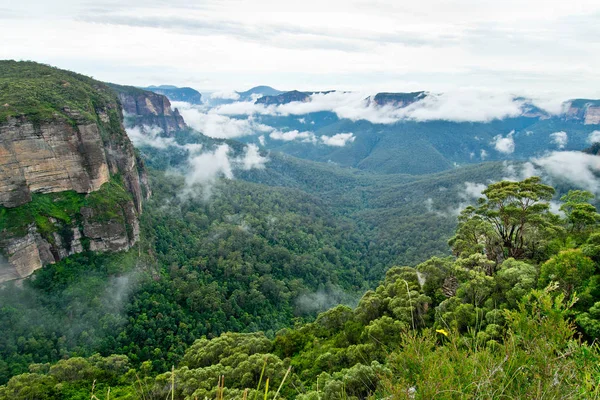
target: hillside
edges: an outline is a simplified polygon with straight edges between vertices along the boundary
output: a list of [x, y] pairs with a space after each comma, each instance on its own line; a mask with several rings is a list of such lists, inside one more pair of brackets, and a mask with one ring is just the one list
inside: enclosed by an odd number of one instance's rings
[[[499, 389], [516, 398], [532, 398], [542, 389], [556, 398], [594, 397], [599, 353], [591, 343], [598, 334], [598, 216], [594, 194], [579, 189], [597, 176], [593, 154], [563, 152], [587, 162], [579, 170], [585, 181], [554, 174], [529, 158], [546, 154], [556, 143], [540, 139], [557, 128], [570, 131], [563, 151], [586, 147], [594, 126], [584, 122], [594, 102], [571, 105], [588, 111], [575, 117], [520, 116], [483, 122], [403, 121], [390, 124], [343, 118], [327, 110], [302, 115], [261, 115], [250, 121], [286, 129], [311, 124], [316, 144], [250, 135], [226, 139], [210, 137], [190, 126], [165, 96], [128, 86], [108, 85], [76, 74], [33, 63], [5, 62], [0, 84], [9, 89], [0, 144], [17, 163], [5, 163], [4, 169], [21, 167], [24, 184], [14, 180], [15, 168], [2, 178], [20, 190], [7, 189], [0, 212], [0, 232], [8, 241], [24, 237], [36, 245], [40, 260], [31, 271], [16, 267], [13, 247], [6, 247], [12, 267], [1, 266], [3, 280], [33, 276], [0, 287], [0, 399], [41, 398], [136, 398], [236, 398], [259, 395], [255, 388], [274, 398], [273, 386], [282, 382], [280, 398], [431, 398], [447, 392], [465, 393], [474, 398], [494, 396]], [[383, 93], [368, 100], [380, 107], [406, 107], [417, 103], [424, 93]], [[514, 152], [477, 159], [471, 156], [499, 136], [513, 140]], [[55, 169], [70, 168], [62, 182], [45, 170], [26, 167], [45, 163]], [[276, 93], [269, 107], [296, 107], [298, 101]], [[327, 142], [352, 128], [352, 140]], [[305, 94], [306, 104], [330, 94]], [[140, 191], [130, 190], [134, 176]]]
[[201, 93], [194, 89], [189, 87], [182, 87], [182, 88], [169, 85], [161, 85], [159, 86], [150, 86], [142, 89], [166, 96], [170, 101], [177, 101], [186, 102], [192, 104], [198, 105], [202, 104], [202, 97]]
[[129, 249], [139, 238], [138, 216], [142, 210], [142, 201], [147, 192], [143, 186], [146, 179], [142, 161], [138, 160], [122, 125], [121, 104], [112, 90], [104, 84], [74, 73], [31, 62], [0, 61], [0, 101], [3, 105], [0, 112], [0, 251], [7, 261], [0, 266], [0, 281], [22, 278], [42, 267], [84, 250], [111, 251]]
[[[541, 184], [538, 177], [519, 182], [498, 182], [487, 187], [478, 205], [461, 213], [458, 228], [452, 242], [454, 257], [433, 258], [412, 267], [392, 267], [378, 287], [365, 293], [354, 308], [340, 305], [320, 314], [314, 322], [300, 324], [276, 333], [224, 333], [217, 337], [199, 337], [188, 349], [173, 370], [164, 361], [165, 355], [156, 350], [151, 362], [138, 364], [138, 358], [123, 355], [72, 357], [52, 365], [40, 364], [33, 367], [32, 373], [16, 376], [0, 389], [0, 398], [23, 398], [23, 387], [33, 396], [73, 398], [89, 395], [93, 378], [95, 393], [121, 397], [164, 398], [170, 396], [185, 399], [217, 396], [228, 399], [258, 395], [272, 397], [275, 391], [284, 398], [378, 398], [382, 397], [428, 399], [450, 392], [473, 398], [492, 397], [499, 390], [515, 398], [535, 398], [541, 391], [558, 398], [596, 398], [599, 354], [596, 346], [578, 338], [579, 333], [590, 340], [598, 335], [597, 305], [599, 245], [598, 212], [587, 201], [589, 194], [574, 191], [562, 198], [566, 216], [562, 219], [548, 211], [554, 188]], [[174, 326], [177, 320], [162, 321], [167, 312], [166, 299], [157, 297], [160, 290], [149, 297], [162, 306], [158, 320], [144, 318], [138, 321], [141, 326], [120, 337], [152, 336], [144, 340], [170, 340], [155, 336], [167, 326]], [[495, 240], [512, 226], [522, 228], [526, 235], [501, 242]], [[175, 281], [180, 291], [189, 291], [191, 273]], [[494, 212], [499, 212], [505, 225], [493, 225]], [[516, 256], [494, 260], [489, 256], [502, 253]], [[180, 323], [178, 338], [189, 325]], [[525, 206], [533, 199], [539, 200], [535, 206]], [[515, 213], [522, 218], [503, 218]], [[150, 371], [158, 366], [158, 376]]]

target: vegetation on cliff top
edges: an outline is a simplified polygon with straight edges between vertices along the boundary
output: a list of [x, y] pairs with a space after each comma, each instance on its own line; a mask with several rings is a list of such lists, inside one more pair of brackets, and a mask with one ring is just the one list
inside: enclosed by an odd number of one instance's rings
[[101, 109], [107, 110], [112, 109], [118, 114], [116, 97], [111, 89], [105, 84], [83, 75], [42, 64], [26, 61], [2, 60], [0, 64], [0, 123], [4, 122], [10, 117], [26, 116], [30, 120], [39, 123], [59, 119], [74, 121], [74, 114], [80, 114], [76, 118], [92, 122], [97, 122], [96, 110]]

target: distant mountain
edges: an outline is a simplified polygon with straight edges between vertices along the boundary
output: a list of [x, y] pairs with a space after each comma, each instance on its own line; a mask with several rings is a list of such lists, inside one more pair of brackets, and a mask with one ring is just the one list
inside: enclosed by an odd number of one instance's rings
[[201, 93], [194, 89], [189, 87], [185, 87], [181, 88], [175, 86], [169, 85], [162, 85], [158, 86], [150, 86], [142, 89], [166, 96], [169, 100], [174, 101], [179, 101], [186, 102], [197, 105], [202, 104], [202, 97]]
[[269, 86], [262, 86], [257, 86], [250, 89], [244, 92], [237, 92], [239, 95], [241, 100], [250, 100], [254, 96], [260, 95], [261, 96], [276, 96], [284, 92], [273, 88]]
[[306, 102], [310, 100], [310, 96], [318, 93], [325, 94], [333, 92], [334, 91], [312, 92], [302, 92], [295, 90], [290, 91], [276, 95], [266, 95], [256, 100], [255, 104], [278, 105], [285, 104], [293, 102]]
[[263, 104], [267, 105], [276, 104], [285, 104], [293, 102], [304, 102], [308, 101], [310, 97], [310, 93], [297, 91], [295, 89], [294, 91], [286, 92], [278, 95], [270, 96], [264, 96], [256, 100], [255, 104]]
[[403, 107], [413, 103], [421, 99], [426, 96], [426, 92], [422, 91], [417, 92], [401, 93], [391, 93], [385, 92], [376, 94], [373, 98], [372, 101], [379, 106], [384, 106], [389, 105], [397, 107]]
[[600, 100], [582, 99], [573, 99], [568, 104], [568, 108], [566, 114], [566, 119], [577, 120], [581, 120], [587, 125], [600, 124]]

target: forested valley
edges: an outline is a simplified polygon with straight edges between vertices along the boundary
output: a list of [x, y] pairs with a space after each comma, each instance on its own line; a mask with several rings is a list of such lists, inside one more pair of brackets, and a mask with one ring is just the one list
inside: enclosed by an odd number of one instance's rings
[[130, 252], [108, 256], [84, 254], [39, 271], [23, 288], [7, 289], [14, 301], [2, 307], [2, 372], [5, 385], [0, 388], [1, 398], [109, 398], [235, 398], [259, 396], [316, 399], [383, 397], [408, 398], [462, 397], [494, 398], [500, 395], [516, 398], [597, 398], [600, 354], [593, 340], [600, 332], [600, 271], [600, 230], [592, 193], [574, 190], [560, 196], [562, 217], [549, 211], [549, 203], [556, 191], [535, 177], [520, 181], [502, 181], [489, 185], [478, 202], [462, 211], [448, 249], [452, 251], [406, 266], [390, 266], [381, 282], [368, 279], [363, 266], [377, 262], [354, 220], [335, 219], [326, 205], [296, 189], [275, 189], [240, 181], [228, 181], [216, 187], [210, 202], [179, 200], [171, 195], [182, 188], [180, 182], [157, 171], [153, 177], [156, 206], [143, 218], [144, 240]]

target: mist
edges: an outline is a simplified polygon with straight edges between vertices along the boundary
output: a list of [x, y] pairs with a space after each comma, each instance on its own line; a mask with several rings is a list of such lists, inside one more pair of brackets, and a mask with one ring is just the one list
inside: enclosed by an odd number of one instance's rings
[[[426, 121], [443, 120], [455, 122], [489, 122], [493, 120], [520, 116], [528, 106], [525, 100], [510, 93], [494, 92], [471, 89], [462, 89], [441, 93], [428, 93], [417, 101], [404, 107], [389, 105], [380, 106], [371, 101], [375, 93], [363, 92], [341, 92], [319, 93], [311, 94], [308, 102], [294, 102], [278, 105], [264, 105], [246, 101], [217, 106], [208, 112], [217, 114], [233, 116], [248, 115], [266, 115], [275, 116], [304, 115], [310, 113], [325, 111], [333, 112], [341, 119], [348, 119], [353, 121], [364, 120], [377, 124], [392, 124], [405, 120], [422, 122]], [[531, 99], [529, 104], [533, 104], [552, 115], [563, 111], [562, 101]]]

